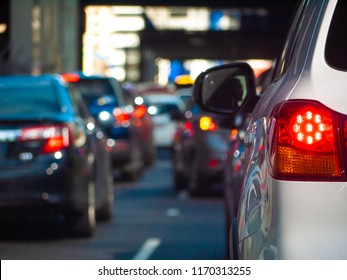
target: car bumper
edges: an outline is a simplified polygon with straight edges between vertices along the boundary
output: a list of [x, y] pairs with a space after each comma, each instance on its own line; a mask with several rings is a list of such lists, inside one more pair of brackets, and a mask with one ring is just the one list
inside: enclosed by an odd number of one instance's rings
[[269, 255], [279, 259], [347, 259], [347, 191], [346, 182], [288, 182], [271, 179], [271, 183], [266, 185], [271, 187], [261, 190], [259, 218], [260, 223], [256, 233], [244, 240], [247, 250], [253, 258], [263, 258]]
[[43, 163], [38, 165], [32, 166], [25, 169], [7, 170], [2, 170], [0, 173], [0, 207], [21, 207], [42, 206], [51, 206], [65, 208], [69, 203], [69, 188], [71, 185], [72, 179], [72, 174], [66, 166], [60, 164], [57, 169], [53, 170], [51, 164]]
[[119, 167], [128, 163], [131, 161], [131, 149], [132, 151], [131, 145], [129, 140], [117, 139], [119, 140], [112, 139], [108, 139], [107, 142], [108, 151], [110, 152], [112, 161], [112, 165], [115, 167]]
[[3, 167], [0, 172], [0, 208], [24, 208], [29, 209], [41, 206], [62, 212], [80, 212], [85, 210], [89, 185], [92, 181], [92, 177], [93, 173], [91, 164], [89, 162], [89, 155], [77, 155], [70, 151], [63, 151], [60, 159], [54, 158], [54, 155], [45, 155], [35, 160], [35, 162], [12, 166]]
[[177, 125], [174, 121], [169, 123], [164, 125], [158, 125], [154, 127], [153, 134], [153, 139], [156, 147], [169, 148], [173, 147], [174, 135]]

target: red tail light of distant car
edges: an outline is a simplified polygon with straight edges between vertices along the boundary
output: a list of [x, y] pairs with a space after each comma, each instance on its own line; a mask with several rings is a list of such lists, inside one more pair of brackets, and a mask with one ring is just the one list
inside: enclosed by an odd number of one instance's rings
[[19, 141], [32, 141], [41, 140], [46, 141], [41, 151], [43, 154], [52, 153], [66, 148], [71, 144], [70, 134], [70, 130], [68, 126], [58, 125], [52, 125], [48, 126], [38, 126], [23, 128], [19, 137]]

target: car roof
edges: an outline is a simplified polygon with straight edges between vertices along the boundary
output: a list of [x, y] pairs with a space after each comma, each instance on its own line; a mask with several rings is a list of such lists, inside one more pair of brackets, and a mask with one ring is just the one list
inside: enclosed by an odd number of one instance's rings
[[17, 84], [18, 82], [25, 83], [27, 82], [32, 84], [33, 83], [41, 83], [45, 81], [48, 82], [57, 81], [60, 83], [65, 84], [63, 80], [60, 75], [56, 74], [43, 74], [45, 75], [40, 75], [36, 76], [32, 75], [16, 75], [0, 76], [0, 82], [5, 82], [8, 84]]

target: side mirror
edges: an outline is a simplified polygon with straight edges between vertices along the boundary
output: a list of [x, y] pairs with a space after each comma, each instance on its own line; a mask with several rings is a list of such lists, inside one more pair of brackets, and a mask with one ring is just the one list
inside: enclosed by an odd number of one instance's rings
[[238, 112], [244, 108], [248, 107], [248, 103], [252, 101], [256, 97], [255, 84], [255, 78], [253, 70], [247, 63], [239, 62], [218, 66], [211, 68], [200, 74], [195, 81], [193, 92], [193, 97], [195, 101], [205, 109], [214, 113], [227, 114], [232, 114]]

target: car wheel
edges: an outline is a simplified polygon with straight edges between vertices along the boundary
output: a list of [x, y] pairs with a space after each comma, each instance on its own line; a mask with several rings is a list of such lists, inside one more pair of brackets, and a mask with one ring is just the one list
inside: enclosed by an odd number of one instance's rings
[[229, 230], [229, 258], [232, 260], [236, 260], [238, 259], [237, 250], [237, 222], [236, 217], [235, 217], [232, 222], [231, 226]]
[[122, 172], [122, 176], [124, 180], [133, 182], [134, 181], [138, 180], [141, 175], [143, 171], [143, 169], [141, 168], [135, 168], [129, 171], [124, 171]]
[[71, 229], [73, 234], [77, 236], [86, 237], [91, 237], [93, 234], [94, 230], [96, 226], [95, 200], [95, 187], [94, 182], [89, 182], [87, 190], [87, 196], [86, 194], [87, 201], [85, 209], [81, 212], [75, 214], [77, 215], [72, 215], [72, 217], [70, 221], [71, 223]]
[[188, 185], [188, 180], [182, 173], [175, 171], [174, 170], [173, 179], [174, 187], [175, 191], [180, 191], [186, 189]]
[[153, 166], [156, 161], [156, 147], [154, 145], [150, 145], [145, 152], [144, 161], [144, 163], [145, 167], [149, 167]]
[[201, 196], [207, 193], [207, 191], [209, 187], [209, 183], [207, 179], [202, 176], [198, 170], [198, 169], [194, 163], [192, 170], [190, 181], [188, 185], [189, 187], [189, 192], [191, 196]]
[[97, 214], [98, 214], [98, 218], [103, 221], [107, 221], [111, 220], [113, 215], [114, 201], [114, 191], [113, 178], [113, 174], [112, 170], [108, 170], [110, 171], [106, 173], [104, 185], [105, 183], [106, 193], [105, 200], [102, 205]]
[[144, 167], [144, 155], [142, 150], [141, 143], [137, 140], [136, 140], [131, 153], [131, 158], [130, 165], [129, 169], [125, 170], [122, 171], [122, 176], [125, 180], [132, 181], [136, 181], [142, 175]]
[[172, 167], [173, 173], [173, 182], [174, 190], [176, 191], [180, 191], [184, 189], [187, 189], [188, 185], [188, 179], [178, 167], [178, 163], [179, 161], [177, 152], [176, 152], [174, 148], [173, 151], [172, 158], [173, 158], [172, 162], [173, 168]]

